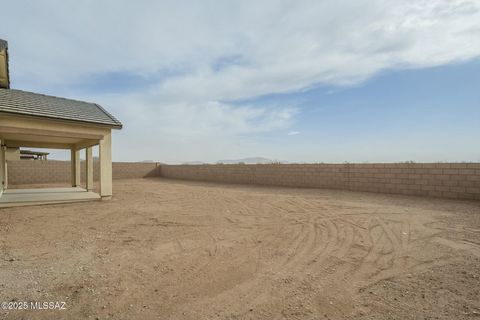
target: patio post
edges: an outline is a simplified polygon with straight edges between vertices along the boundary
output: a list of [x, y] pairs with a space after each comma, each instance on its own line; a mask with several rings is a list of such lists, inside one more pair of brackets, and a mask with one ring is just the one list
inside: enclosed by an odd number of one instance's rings
[[100, 196], [104, 199], [110, 199], [112, 195], [112, 166], [111, 143], [111, 132], [107, 132], [99, 143], [100, 177]]
[[71, 150], [71, 181], [72, 187], [76, 187], [81, 186], [80, 181], [80, 151], [76, 147], [72, 147]]
[[87, 191], [91, 191], [93, 188], [93, 147], [91, 146], [86, 148], [86, 187]]
[[6, 176], [7, 175], [6, 168], [6, 162], [5, 151], [6, 147], [3, 145], [3, 141], [1, 139], [0, 142], [0, 184], [1, 182], [0, 189], [0, 194], [2, 194], [4, 190], [8, 186], [6, 185], [7, 181]]

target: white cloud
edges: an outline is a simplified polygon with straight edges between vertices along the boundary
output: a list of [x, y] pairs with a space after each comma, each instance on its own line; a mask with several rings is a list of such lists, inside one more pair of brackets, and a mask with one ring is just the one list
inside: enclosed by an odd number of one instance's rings
[[[33, 77], [37, 81], [57, 83], [75, 82], [90, 74], [117, 71], [131, 71], [146, 74], [174, 68], [191, 70], [186, 74], [166, 81], [159, 86], [161, 91], [168, 96], [182, 94], [197, 98], [231, 99], [301, 89], [317, 83], [346, 83], [358, 81], [381, 69], [401, 66], [422, 67], [466, 59], [478, 56], [480, 49], [478, 34], [480, 15], [480, 2], [459, 0], [369, 1], [311, 1], [244, 1], [232, 2], [214, 1], [181, 3], [173, 1], [138, 1], [119, 5], [117, 1], [88, 2], [60, 1], [20, 1], [6, 4], [1, 16], [4, 26], [4, 35], [12, 42], [15, 58], [12, 62], [18, 77]], [[219, 59], [232, 56], [240, 57], [241, 63], [216, 71], [210, 67]]]
[[[125, 123], [125, 133], [119, 133], [120, 143], [128, 143], [136, 135], [151, 137], [159, 135], [166, 140], [195, 141], [205, 147], [213, 144], [222, 145], [225, 151], [234, 153], [244, 147], [243, 135], [289, 128], [299, 110], [294, 106], [264, 106], [231, 103], [273, 93], [285, 93], [303, 90], [322, 84], [345, 85], [358, 83], [385, 69], [427, 67], [471, 59], [480, 55], [480, 3], [476, 1], [452, 0], [370, 0], [348, 1], [329, 0], [281, 1], [136, 1], [132, 2], [104, 1], [11, 1], [1, 6], [2, 36], [10, 41], [13, 86], [19, 84], [29, 89], [53, 91], [58, 90], [79, 94], [72, 89], [96, 74], [129, 72], [155, 77], [164, 73], [169, 74], [148, 87], [135, 92], [115, 95], [91, 95], [92, 99], [103, 103]], [[184, 158], [178, 157], [178, 161], [192, 160], [196, 153], [185, 151]], [[150, 147], [139, 148], [137, 155], [147, 157]], [[195, 149], [192, 143], [185, 142], [185, 149]], [[181, 154], [177, 146], [172, 146], [171, 152]], [[250, 148], [255, 140], [247, 143]]]
[[289, 136], [293, 136], [298, 135], [301, 133], [298, 131], [291, 131], [290, 132], [289, 131], [287, 135]]

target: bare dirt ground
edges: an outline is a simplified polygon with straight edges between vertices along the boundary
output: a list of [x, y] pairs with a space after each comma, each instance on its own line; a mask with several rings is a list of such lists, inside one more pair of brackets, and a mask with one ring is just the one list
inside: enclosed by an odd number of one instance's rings
[[173, 181], [152, 179], [114, 181], [114, 200], [100, 202], [6, 209], [0, 210], [0, 301], [66, 301], [66, 311], [0, 310], [0, 318], [13, 319], [475, 319], [480, 317], [480, 203], [338, 191], [256, 187]]

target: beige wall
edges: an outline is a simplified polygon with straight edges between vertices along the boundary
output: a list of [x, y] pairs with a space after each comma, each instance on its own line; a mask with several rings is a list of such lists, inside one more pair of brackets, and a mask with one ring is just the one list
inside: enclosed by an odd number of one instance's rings
[[9, 86], [8, 62], [8, 56], [7, 49], [3, 48], [0, 51], [0, 88], [8, 88]]
[[161, 165], [160, 170], [162, 177], [170, 178], [228, 183], [236, 183], [296, 187], [303, 187], [324, 188], [385, 193], [428, 196], [458, 199], [475, 199], [480, 200], [480, 163], [434, 163], [430, 164], [283, 164], [261, 165]]
[[18, 148], [6, 148], [5, 156], [7, 161], [20, 160], [20, 149]]
[[[22, 161], [8, 161], [8, 176], [10, 185], [32, 184], [51, 183], [63, 183], [70, 184], [71, 174], [71, 170], [70, 161], [56, 161], [52, 160], [44, 161]], [[149, 176], [153, 176], [157, 175], [157, 163], [140, 163], [118, 162], [113, 162], [113, 179], [141, 178]], [[99, 162], [94, 160], [94, 180], [98, 180], [99, 176]], [[81, 178], [83, 182], [85, 178], [85, 161], [81, 162]]]
[[[139, 178], [160, 175], [166, 178], [216, 182], [296, 187], [326, 188], [335, 189], [411, 195], [428, 196], [458, 199], [473, 199], [480, 200], [480, 163], [383, 164], [288, 164], [254, 165], [160, 165], [153, 163], [139, 163], [113, 162], [113, 179]], [[70, 161], [8, 161], [9, 184], [62, 183], [70, 183]], [[94, 179], [98, 180], [99, 172], [98, 162], [94, 161]], [[85, 163], [82, 161], [82, 181], [85, 176]]]

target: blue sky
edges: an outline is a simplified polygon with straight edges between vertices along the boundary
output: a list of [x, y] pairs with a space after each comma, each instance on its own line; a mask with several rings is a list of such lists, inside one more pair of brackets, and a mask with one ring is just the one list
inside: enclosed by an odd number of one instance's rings
[[[420, 69], [400, 70], [381, 73], [358, 85], [344, 88], [321, 86], [305, 92], [282, 95], [276, 95], [259, 98], [255, 103], [262, 104], [273, 104], [279, 101], [295, 101], [301, 110], [290, 130], [293, 135], [288, 137], [266, 134], [261, 139], [297, 149], [299, 157], [291, 160], [298, 161], [308, 158], [315, 162], [319, 149], [326, 153], [319, 158], [327, 162], [359, 161], [363, 162], [422, 161], [479, 161], [480, 121], [480, 59], [467, 62]], [[307, 150], [311, 145], [314, 150]]]
[[[210, 1], [181, 4], [175, 1], [139, 1], [134, 3], [113, 1], [20, 1], [2, 3], [0, 38], [9, 40], [12, 86], [15, 88], [97, 102], [103, 105], [124, 123], [124, 130], [114, 132], [114, 161], [150, 160], [173, 163], [241, 158], [255, 156], [298, 162], [480, 161], [480, 3], [473, 1], [455, 0], [423, 1], [237, 1]], [[68, 157], [67, 153], [53, 153], [57, 157]]]

